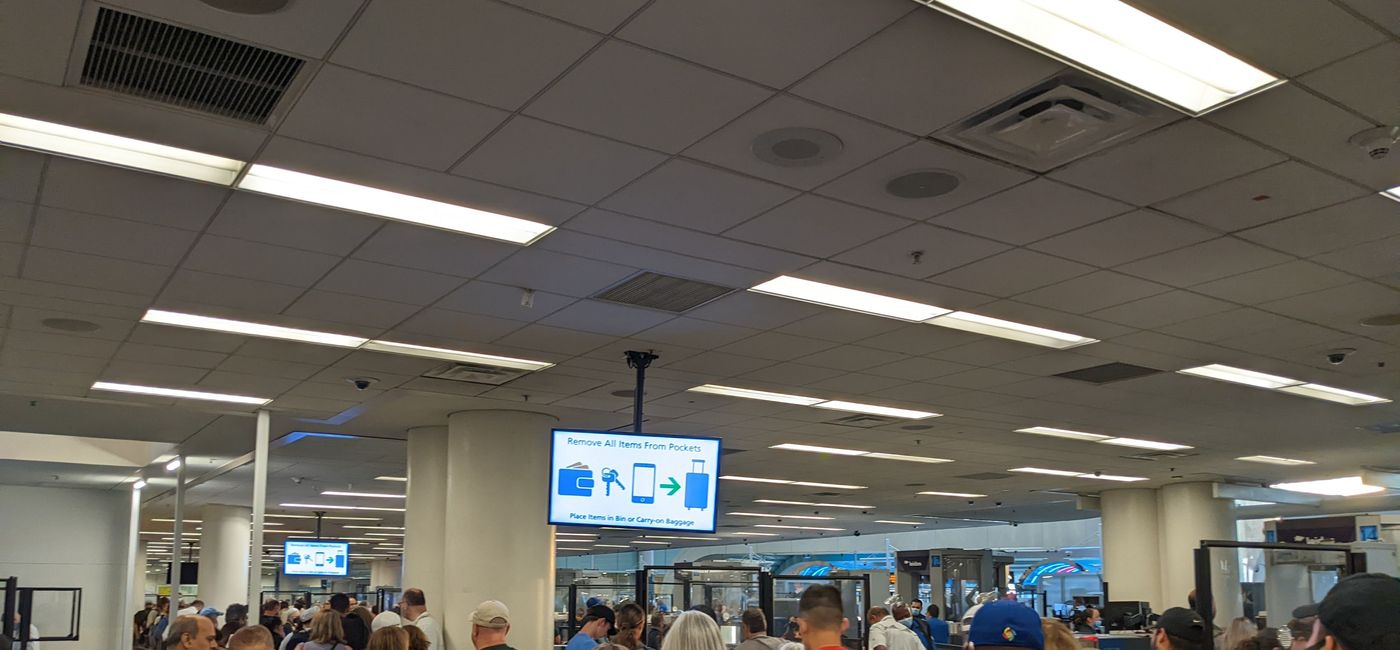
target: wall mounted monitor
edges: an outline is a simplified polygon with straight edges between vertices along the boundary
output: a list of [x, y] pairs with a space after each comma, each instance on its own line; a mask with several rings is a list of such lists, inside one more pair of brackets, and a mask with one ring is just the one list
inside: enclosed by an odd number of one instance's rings
[[713, 533], [716, 526], [716, 508], [721, 442], [718, 438], [670, 436], [631, 433], [557, 429], [552, 432], [549, 477], [549, 523], [554, 525], [593, 526]]
[[284, 543], [284, 571], [285, 575], [343, 577], [348, 575], [350, 562], [349, 551], [349, 543], [340, 541], [287, 539]]

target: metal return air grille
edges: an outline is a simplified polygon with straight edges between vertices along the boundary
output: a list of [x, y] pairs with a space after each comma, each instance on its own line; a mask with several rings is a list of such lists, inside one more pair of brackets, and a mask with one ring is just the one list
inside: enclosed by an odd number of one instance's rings
[[734, 288], [644, 271], [594, 296], [600, 300], [644, 307], [675, 313], [682, 313], [733, 292]]
[[106, 8], [99, 8], [80, 78], [81, 85], [123, 93], [220, 116], [258, 124], [265, 123], [303, 65], [300, 59], [204, 33]]

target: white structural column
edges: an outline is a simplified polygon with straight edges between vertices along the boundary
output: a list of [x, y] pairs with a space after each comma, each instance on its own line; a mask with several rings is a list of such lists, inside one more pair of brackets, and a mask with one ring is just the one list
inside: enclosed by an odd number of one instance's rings
[[199, 570], [199, 597], [209, 606], [215, 607], [222, 611], [231, 603], [243, 603], [248, 594], [248, 570], [251, 523], [251, 509], [247, 507], [211, 504], [204, 507], [202, 513], [202, 534], [200, 539]]
[[264, 517], [266, 497], [269, 454], [270, 422], [270, 413], [264, 409], [256, 412], [254, 460], [254, 473], [252, 507], [249, 539], [248, 543], [250, 562], [247, 567], [247, 577], [243, 584], [246, 590], [246, 598], [243, 602], [249, 606], [250, 612], [259, 610], [260, 602], [264, 534]]
[[[447, 650], [471, 649], [469, 618], [455, 613], [471, 611], [479, 602], [492, 599], [505, 603], [512, 613], [511, 646], [522, 648], [546, 648], [552, 644], [554, 562], [554, 529], [547, 524], [549, 434], [557, 419], [547, 414], [522, 411], [486, 410], [454, 413], [449, 417], [446, 540], [450, 551], [443, 556], [444, 598], [436, 609], [445, 626]], [[435, 609], [430, 596], [429, 610]]]
[[[1195, 565], [1194, 552], [1203, 540], [1236, 540], [1236, 521], [1232, 499], [1216, 499], [1210, 482], [1170, 483], [1160, 490], [1159, 520], [1163, 594], [1166, 606], [1187, 606], [1187, 596], [1195, 587]], [[1241, 615], [1238, 564], [1233, 553], [1217, 552], [1216, 558], [1228, 560], [1222, 568], [1219, 561], [1213, 562], [1212, 571], [1216, 610], [1216, 624]]]
[[403, 588], [415, 587], [423, 590], [440, 621], [447, 618], [439, 607], [443, 593], [443, 566], [445, 541], [446, 493], [448, 478], [448, 428], [444, 426], [425, 426], [408, 430], [408, 477], [402, 581]]
[[1124, 488], [1100, 492], [1100, 505], [1102, 528], [1104, 579], [1108, 584], [1111, 599], [1117, 601], [1150, 601], [1153, 611], [1164, 612], [1166, 604], [1162, 591], [1162, 570], [1159, 546], [1158, 490], [1150, 488]]
[[121, 642], [119, 647], [125, 650], [129, 650], [134, 643], [130, 629], [130, 620], [125, 613], [139, 611], [142, 607], [142, 596], [141, 589], [144, 585], [145, 567], [144, 547], [139, 540], [139, 528], [142, 493], [140, 489], [132, 489], [130, 497], [130, 507], [128, 520], [125, 583], [128, 601], [117, 620], [123, 624], [116, 631]]
[[134, 584], [128, 584], [131, 589], [129, 609], [134, 612], [143, 608], [146, 599], [148, 574], [149, 550], [147, 542], [141, 540], [137, 545], [133, 560], [134, 578]]
[[370, 562], [370, 585], [375, 588], [392, 587], [402, 587], [403, 564], [398, 560], [377, 559]]

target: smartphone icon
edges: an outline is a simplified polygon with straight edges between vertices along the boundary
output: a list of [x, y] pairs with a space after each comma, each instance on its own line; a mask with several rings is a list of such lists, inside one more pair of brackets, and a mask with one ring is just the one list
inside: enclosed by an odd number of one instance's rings
[[656, 468], [654, 464], [636, 463], [632, 469], [632, 502], [648, 504], [654, 503]]

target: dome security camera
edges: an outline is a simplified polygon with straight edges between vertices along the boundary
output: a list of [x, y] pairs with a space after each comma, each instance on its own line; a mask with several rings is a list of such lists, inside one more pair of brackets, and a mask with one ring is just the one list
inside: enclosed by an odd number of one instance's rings
[[1353, 348], [1340, 348], [1329, 351], [1325, 356], [1329, 364], [1334, 365], [1342, 365], [1350, 355], [1357, 350]]

